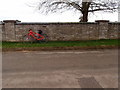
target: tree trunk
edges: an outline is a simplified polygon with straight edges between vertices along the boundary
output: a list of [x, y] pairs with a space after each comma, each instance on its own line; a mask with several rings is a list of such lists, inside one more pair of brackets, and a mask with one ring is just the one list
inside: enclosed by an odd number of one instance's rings
[[81, 18], [80, 22], [87, 22], [88, 20], [88, 11], [90, 4], [90, 2], [82, 2], [82, 10], [81, 11], [83, 15]]
[[80, 22], [87, 22], [88, 20], [88, 12], [86, 11], [81, 13], [83, 14], [83, 16]]

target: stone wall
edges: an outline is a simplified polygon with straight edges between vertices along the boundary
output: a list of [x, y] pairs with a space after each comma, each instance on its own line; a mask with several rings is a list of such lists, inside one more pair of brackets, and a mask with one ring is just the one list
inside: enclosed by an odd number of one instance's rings
[[64, 41], [83, 40], [90, 40], [107, 39], [117, 39], [118, 37], [118, 33], [120, 25], [120, 23], [114, 23], [104, 20], [100, 20], [95, 22], [89, 23], [91, 22], [83, 23], [24, 23], [17, 20], [7, 20], [3, 21], [3, 24], [0, 24], [0, 31], [2, 27], [2, 33], [3, 41], [22, 41], [23, 36], [27, 34], [29, 29], [35, 30], [33, 31], [36, 32], [41, 29], [43, 32], [44, 33], [48, 35], [48, 39], [52, 41], [57, 41], [55, 40]]
[[2, 41], [2, 31], [3, 29], [2, 28], [3, 26], [1, 22], [0, 24], [0, 41]]
[[120, 30], [120, 23], [109, 23], [108, 30], [108, 38], [113, 39], [119, 38], [120, 32], [119, 34]]

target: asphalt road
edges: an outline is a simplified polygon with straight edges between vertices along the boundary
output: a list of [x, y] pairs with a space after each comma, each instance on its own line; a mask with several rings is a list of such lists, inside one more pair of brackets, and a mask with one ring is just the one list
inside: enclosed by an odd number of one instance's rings
[[3, 52], [2, 60], [3, 80], [2, 79], [3, 88], [117, 88], [118, 86], [118, 50], [114, 49], [110, 50], [106, 50], [90, 51], [30, 51], [10, 52]]

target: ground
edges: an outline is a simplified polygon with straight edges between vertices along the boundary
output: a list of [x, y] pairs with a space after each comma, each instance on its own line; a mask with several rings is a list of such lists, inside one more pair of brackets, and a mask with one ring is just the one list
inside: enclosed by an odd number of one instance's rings
[[3, 88], [117, 88], [118, 86], [118, 51], [117, 49], [113, 49], [107, 50], [108, 49], [104, 49], [102, 50], [95, 50], [83, 51], [79, 50], [79, 51], [74, 50], [60, 51], [27, 51], [7, 52], [3, 52], [3, 81], [2, 79], [3, 84]]

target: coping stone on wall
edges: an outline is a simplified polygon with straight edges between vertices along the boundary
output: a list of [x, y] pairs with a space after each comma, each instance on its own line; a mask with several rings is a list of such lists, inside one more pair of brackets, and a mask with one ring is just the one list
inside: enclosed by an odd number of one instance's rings
[[107, 24], [115, 24], [119, 25], [120, 23], [120, 22], [110, 22]]
[[96, 22], [17, 22], [16, 25], [59, 25], [57, 24], [62, 25], [76, 24], [96, 24]]
[[109, 20], [98, 20], [94, 21], [99, 23], [100, 22], [109, 22]]
[[15, 23], [20, 22], [22, 21], [16, 20], [3, 20], [3, 23], [10, 23], [8, 22]]

